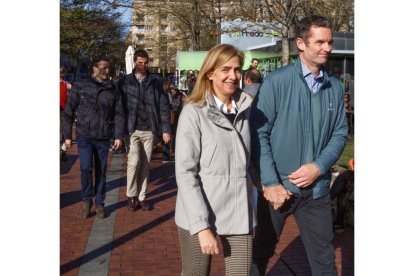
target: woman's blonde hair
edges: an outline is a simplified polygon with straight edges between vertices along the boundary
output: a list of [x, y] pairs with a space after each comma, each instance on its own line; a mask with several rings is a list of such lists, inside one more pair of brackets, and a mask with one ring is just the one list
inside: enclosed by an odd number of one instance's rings
[[232, 58], [236, 56], [239, 58], [241, 68], [243, 67], [244, 59], [244, 53], [232, 45], [226, 44], [220, 44], [211, 48], [204, 60], [196, 81], [194, 88], [190, 96], [186, 98], [185, 104], [192, 103], [198, 106], [204, 106], [206, 102], [206, 94], [213, 92], [213, 87], [212, 82], [209, 78], [210, 74], [230, 60]]

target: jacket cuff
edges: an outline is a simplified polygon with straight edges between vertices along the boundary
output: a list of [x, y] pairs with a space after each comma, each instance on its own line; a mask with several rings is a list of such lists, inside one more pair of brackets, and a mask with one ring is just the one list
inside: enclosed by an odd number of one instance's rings
[[210, 226], [206, 218], [205, 220], [201, 220], [191, 225], [190, 225], [189, 229], [190, 227], [189, 231], [191, 235], [194, 235], [203, 230], [207, 228], [210, 228]]
[[277, 185], [281, 183], [282, 182], [277, 179], [272, 179], [267, 181], [262, 181], [261, 183], [263, 187], [268, 187]]
[[274, 186], [281, 185], [280, 183], [276, 181], [277, 182], [275, 182], [271, 184], [263, 184], [262, 182], [262, 191], [265, 187], [266, 188]]
[[324, 165], [317, 161], [316, 161], [311, 164], [313, 164], [319, 168], [321, 175], [324, 175], [327, 171], [327, 167], [326, 169]]

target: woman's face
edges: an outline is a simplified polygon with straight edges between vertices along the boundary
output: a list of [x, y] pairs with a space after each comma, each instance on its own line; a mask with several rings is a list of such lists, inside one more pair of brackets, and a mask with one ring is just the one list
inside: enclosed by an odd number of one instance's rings
[[213, 92], [216, 96], [220, 98], [224, 97], [227, 98], [231, 96], [236, 90], [239, 84], [241, 76], [241, 68], [239, 58], [236, 56], [230, 59], [230, 60], [220, 67], [213, 71], [209, 78], [212, 82], [213, 87], [214, 91]]

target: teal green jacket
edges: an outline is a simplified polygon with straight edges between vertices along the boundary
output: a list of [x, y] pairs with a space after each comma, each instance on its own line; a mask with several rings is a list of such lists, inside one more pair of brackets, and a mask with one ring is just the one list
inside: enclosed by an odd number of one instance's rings
[[[311, 98], [311, 93], [303, 76], [300, 59], [298, 58], [295, 63], [280, 68], [267, 75], [252, 105], [250, 120], [252, 140], [252, 156], [254, 165], [259, 169], [262, 186], [270, 186], [281, 184], [293, 193], [300, 193], [299, 189], [287, 179], [288, 175], [295, 171], [305, 163], [305, 159], [312, 116], [310, 108]], [[321, 175], [312, 186], [313, 198], [319, 198], [329, 192], [331, 174], [330, 169], [338, 159], [346, 144], [348, 129], [343, 98], [343, 89], [340, 83], [336, 78], [330, 77], [324, 71], [324, 82], [317, 93], [321, 93], [321, 106], [322, 110], [320, 126], [320, 136], [319, 141], [314, 150], [314, 163], [321, 170]]]

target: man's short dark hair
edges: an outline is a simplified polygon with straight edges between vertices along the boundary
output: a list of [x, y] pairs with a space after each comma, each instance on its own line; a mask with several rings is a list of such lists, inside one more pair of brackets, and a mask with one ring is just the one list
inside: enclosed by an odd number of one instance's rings
[[251, 61], [252, 64], [253, 61], [257, 61], [259, 64], [260, 62], [257, 58], [253, 58]]
[[144, 49], [140, 49], [136, 51], [135, 50], [133, 61], [134, 59], [134, 63], [138, 57], [145, 58], [146, 58], [148, 62], [149, 60], [149, 56], [147, 52], [148, 51], [142, 50]]
[[102, 61], [110, 62], [109, 61], [109, 60], [106, 55], [101, 55], [94, 57], [92, 60], [92, 65], [93, 67], [97, 67], [99, 62]]
[[252, 83], [261, 83], [262, 81], [262, 77], [260, 73], [257, 69], [253, 69], [251, 70], [247, 70], [245, 74], [245, 79], [249, 78], [250, 80], [251, 78]]
[[309, 33], [312, 27], [319, 27], [332, 28], [331, 20], [330, 22], [327, 18], [317, 15], [310, 15], [305, 17], [301, 20], [298, 23], [295, 27], [295, 38], [300, 38], [305, 41], [306, 44], [307, 42], [309, 37]]

